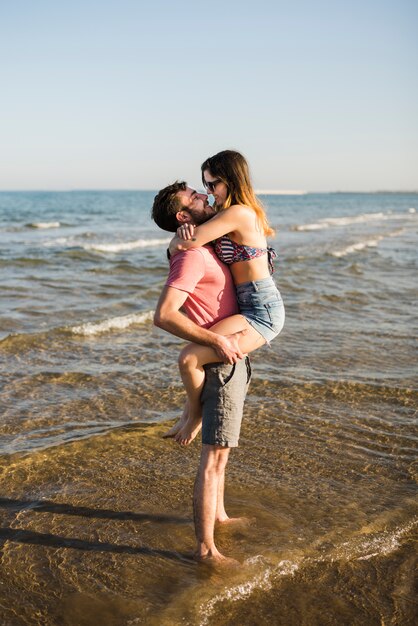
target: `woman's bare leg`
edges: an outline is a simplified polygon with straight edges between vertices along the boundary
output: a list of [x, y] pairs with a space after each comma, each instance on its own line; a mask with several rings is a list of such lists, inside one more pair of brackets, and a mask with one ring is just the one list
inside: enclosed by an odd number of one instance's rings
[[[189, 413], [187, 421], [180, 429], [175, 436], [175, 440], [182, 445], [189, 445], [201, 428], [201, 409], [200, 398], [205, 380], [204, 364], [219, 362], [219, 356], [212, 348], [193, 343], [188, 345], [182, 352], [179, 359], [179, 366], [182, 379], [187, 394], [189, 405]], [[257, 331], [240, 315], [235, 315], [219, 322], [209, 330], [225, 336], [245, 330], [246, 332], [239, 337], [238, 342], [241, 352], [246, 354], [251, 352], [266, 342]]]
[[[179, 359], [179, 367], [182, 380], [188, 397], [187, 401], [189, 407], [187, 420], [178, 431], [174, 437], [176, 441], [182, 445], [188, 445], [196, 436], [201, 426], [201, 410], [200, 397], [205, 381], [205, 371], [199, 360], [203, 355], [196, 354], [196, 348], [206, 348], [197, 344], [189, 344], [181, 353]], [[212, 358], [211, 349], [207, 348], [208, 352], [206, 358]]]

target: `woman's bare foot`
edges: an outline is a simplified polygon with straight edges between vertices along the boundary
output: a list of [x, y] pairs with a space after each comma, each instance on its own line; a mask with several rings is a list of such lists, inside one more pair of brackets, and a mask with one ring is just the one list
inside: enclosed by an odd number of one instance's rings
[[185, 425], [185, 422], [181, 417], [171, 428], [162, 435], [162, 438], [174, 438], [181, 428]]
[[178, 432], [175, 436], [175, 440], [181, 445], [185, 446], [190, 444], [200, 431], [202, 425], [202, 421], [201, 417], [193, 418], [189, 417], [189, 418], [182, 428]]
[[179, 420], [167, 431], [162, 435], [162, 438], [174, 438], [176, 434], [180, 431], [180, 429], [184, 427], [187, 422], [189, 413], [189, 406], [187, 400], [184, 407], [183, 412]]

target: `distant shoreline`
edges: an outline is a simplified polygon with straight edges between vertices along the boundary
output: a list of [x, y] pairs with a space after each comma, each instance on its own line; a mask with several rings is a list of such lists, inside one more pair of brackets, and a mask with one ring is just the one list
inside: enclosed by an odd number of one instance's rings
[[301, 190], [256, 190], [255, 194], [260, 195], [307, 195], [309, 192]]

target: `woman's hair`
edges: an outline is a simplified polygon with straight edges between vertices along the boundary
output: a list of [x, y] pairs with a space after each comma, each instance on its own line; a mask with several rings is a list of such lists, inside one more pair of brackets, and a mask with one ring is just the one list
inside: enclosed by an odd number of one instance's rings
[[274, 231], [270, 226], [263, 206], [256, 196], [252, 187], [248, 164], [243, 155], [236, 151], [230, 150], [224, 150], [205, 160], [201, 167], [202, 179], [205, 184], [204, 171], [209, 170], [210, 174], [224, 182], [228, 189], [228, 194], [225, 202], [223, 208], [228, 208], [232, 205], [236, 204], [240, 204], [248, 206], [252, 208], [256, 214], [263, 231], [266, 236], [274, 235]]

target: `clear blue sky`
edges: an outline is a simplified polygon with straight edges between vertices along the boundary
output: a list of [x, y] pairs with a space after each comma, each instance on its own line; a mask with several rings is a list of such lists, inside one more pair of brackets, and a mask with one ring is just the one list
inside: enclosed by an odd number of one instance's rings
[[198, 185], [200, 163], [208, 156], [226, 147], [241, 150], [250, 162], [255, 186], [264, 189], [345, 190], [418, 189], [418, 2], [411, 0], [294, 1], [240, 0], [204, 2], [149, 0], [70, 0], [16, 0], [0, 3], [0, 189], [158, 188], [179, 177]]

